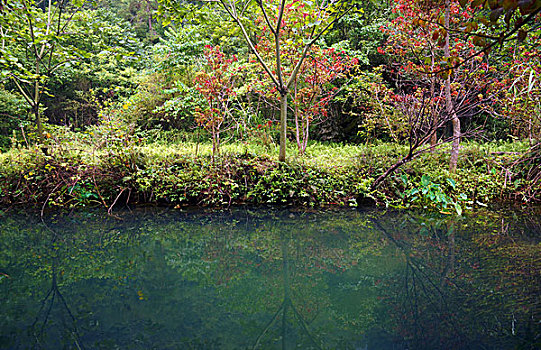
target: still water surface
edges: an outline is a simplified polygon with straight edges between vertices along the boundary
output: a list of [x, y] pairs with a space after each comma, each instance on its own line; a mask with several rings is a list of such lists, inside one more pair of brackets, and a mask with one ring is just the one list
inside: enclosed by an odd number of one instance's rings
[[240, 208], [226, 211], [143, 209], [118, 213], [117, 219], [98, 212], [82, 212], [46, 217], [43, 224], [35, 214], [6, 214], [0, 218], [0, 349], [484, 349], [540, 349], [541, 210], [472, 213], [462, 219], [415, 213], [351, 210], [312, 211]]

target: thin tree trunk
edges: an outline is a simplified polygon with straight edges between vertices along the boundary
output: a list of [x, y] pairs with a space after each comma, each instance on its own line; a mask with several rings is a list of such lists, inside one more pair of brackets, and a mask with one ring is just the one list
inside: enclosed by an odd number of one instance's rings
[[[44, 143], [44, 132], [41, 117], [39, 112], [40, 96], [40, 89], [39, 82], [36, 80], [34, 88], [34, 93], [33, 110], [35, 118], [36, 125], [37, 127], [38, 141], [39, 145]], [[40, 72], [39, 67], [39, 63], [36, 63], [36, 75], [39, 75]]]
[[[435, 91], [436, 75], [434, 74], [431, 79], [430, 94], [431, 102], [430, 100], [431, 105], [430, 112], [432, 119], [432, 124], [434, 129], [431, 138], [430, 143], [433, 148], [437, 143], [437, 129], [436, 127], [438, 123], [438, 116], [436, 112], [435, 114], [435, 108], [434, 103]], [[433, 73], [435, 64], [434, 53], [432, 53], [431, 58], [431, 70]], [[431, 151], [434, 152], [435, 148]]]
[[220, 155], [220, 130], [218, 127], [218, 130], [216, 132], [216, 155]]
[[286, 158], [286, 143], [287, 121], [287, 92], [281, 92], [280, 107], [280, 140], [279, 161], [284, 162]]
[[460, 121], [458, 117], [455, 112], [452, 119], [453, 131], [453, 135], [454, 139], [452, 143], [451, 155], [450, 162], [450, 169], [449, 169], [451, 173], [455, 173], [457, 168], [457, 164], [459, 155], [460, 140], [461, 132], [461, 128]]
[[213, 125], [211, 130], [212, 138], [212, 149], [211, 160], [213, 164], [214, 164], [216, 152], [216, 127], [214, 126]]
[[195, 157], [199, 156], [198, 155], [199, 146], [200, 142], [200, 130], [198, 127], [197, 132], [197, 136], [195, 152]]
[[300, 136], [300, 127], [302, 127], [303, 126], [299, 126], [299, 114], [298, 109], [299, 108], [295, 107], [295, 113], [294, 117], [295, 121], [296, 138], [297, 146], [300, 154], [301, 152], [301, 148], [302, 148]]
[[303, 133], [304, 137], [303, 141], [302, 154], [304, 154], [307, 147], [307, 145], [309, 137], [309, 127], [310, 121], [307, 115], [306, 120], [306, 127], [304, 132]]
[[[452, 116], [453, 135], [454, 139], [453, 139], [450, 159], [449, 170], [452, 174], [456, 172], [458, 158], [459, 154], [460, 138], [461, 133], [460, 126], [460, 122], [454, 108], [451, 96], [451, 72], [449, 69], [447, 76], [445, 85], [446, 105], [446, 111], [448, 116]], [[450, 19], [450, 0], [445, 0], [445, 24], [446, 32], [444, 52], [446, 61], [448, 62], [450, 55], [449, 39]]]
[[147, 0], [147, 5], [146, 12], [147, 10], [148, 21], [149, 33], [153, 34], [154, 32], [152, 22], [152, 10], [150, 0]]
[[35, 118], [37, 129], [38, 142], [41, 144], [43, 144], [44, 140], [44, 134], [43, 125], [41, 119], [41, 117], [39, 111], [39, 105], [37, 105], [33, 107], [33, 110]]

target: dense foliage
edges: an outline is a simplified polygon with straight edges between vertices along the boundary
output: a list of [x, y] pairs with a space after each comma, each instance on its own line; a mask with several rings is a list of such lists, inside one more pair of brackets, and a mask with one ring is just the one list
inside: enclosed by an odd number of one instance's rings
[[512, 199], [524, 202], [541, 201], [541, 104], [540, 1], [441, 1], [399, 0], [384, 2], [278, 0], [189, 3], [170, 0], [74, 1], [44, 1], [16, 0], [0, 5], [1, 56], [0, 107], [0, 193], [3, 204], [40, 203], [59, 206], [98, 202], [110, 208], [114, 203], [126, 201], [227, 205], [237, 203], [355, 204], [368, 198], [378, 203], [432, 207], [440, 211], [461, 213], [464, 208], [499, 199]]

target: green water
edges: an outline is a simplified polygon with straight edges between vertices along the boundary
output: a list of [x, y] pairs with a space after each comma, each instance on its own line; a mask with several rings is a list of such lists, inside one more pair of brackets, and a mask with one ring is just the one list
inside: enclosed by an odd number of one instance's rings
[[541, 210], [472, 213], [462, 219], [414, 213], [348, 210], [312, 211], [240, 208], [226, 211], [142, 209], [117, 213], [115, 218], [98, 211], [46, 216], [42, 222], [37, 214], [6, 214], [0, 217], [0, 348], [5, 349], [531, 349], [540, 348]]

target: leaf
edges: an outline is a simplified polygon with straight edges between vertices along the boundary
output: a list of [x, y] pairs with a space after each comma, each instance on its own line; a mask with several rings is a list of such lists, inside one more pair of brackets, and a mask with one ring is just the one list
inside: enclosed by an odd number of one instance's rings
[[459, 205], [461, 204], [455, 203], [455, 210], [458, 216], [462, 216], [462, 206]]
[[[414, 188], [405, 192], [406, 196], [410, 197], [413, 196], [419, 192], [420, 191], [416, 188]], [[415, 199], [413, 198], [410, 200], [412, 201]]]
[[401, 174], [400, 177], [405, 186], [407, 186], [408, 182], [408, 178], [406, 174]]
[[451, 202], [449, 198], [446, 194], [442, 193], [440, 193], [439, 196], [440, 200], [444, 205], [444, 207], [448, 207], [446, 206]]
[[455, 180], [451, 178], [447, 178], [447, 182], [450, 184], [453, 189], [456, 189], [456, 182]]
[[430, 176], [425, 174], [424, 174], [421, 179], [421, 182], [422, 186], [427, 187], [430, 183]]

